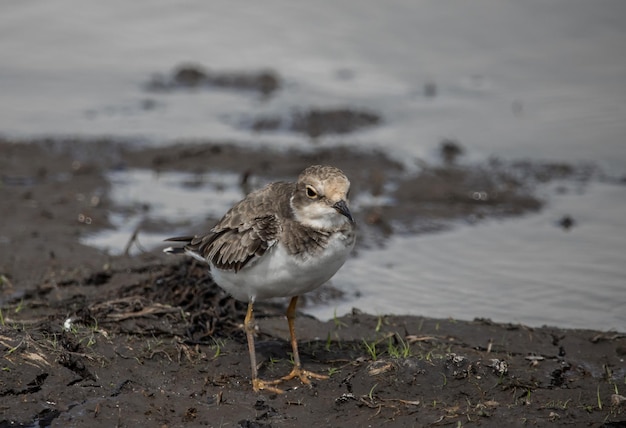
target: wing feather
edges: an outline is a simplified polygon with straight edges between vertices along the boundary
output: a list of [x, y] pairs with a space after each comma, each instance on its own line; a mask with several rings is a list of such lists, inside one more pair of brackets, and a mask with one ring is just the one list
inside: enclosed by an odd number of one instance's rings
[[208, 234], [191, 237], [179, 237], [167, 239], [168, 241], [187, 242], [183, 249], [209, 261], [217, 268], [237, 272], [249, 263], [262, 256], [275, 244], [283, 230], [283, 225], [280, 218], [288, 218], [292, 216], [289, 204], [289, 195], [293, 192], [294, 184], [278, 182], [269, 185], [264, 188], [250, 194], [228, 211], [222, 219], [211, 230]]

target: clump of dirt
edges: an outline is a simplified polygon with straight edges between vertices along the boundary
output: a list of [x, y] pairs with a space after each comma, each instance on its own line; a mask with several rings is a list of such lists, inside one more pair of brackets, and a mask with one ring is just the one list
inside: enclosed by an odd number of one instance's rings
[[[420, 173], [399, 182], [392, 199], [404, 201], [393, 208], [397, 219], [420, 219], [416, 222], [401, 221], [407, 231], [417, 231], [435, 224], [443, 225], [446, 221], [459, 220], [474, 222], [490, 217], [504, 217], [518, 215], [539, 210], [543, 202], [535, 196], [533, 186], [528, 183], [517, 180], [515, 171], [507, 165], [449, 166], [423, 168]], [[383, 208], [381, 214], [384, 218], [389, 216]]]
[[251, 92], [256, 92], [265, 97], [268, 97], [281, 88], [281, 78], [276, 72], [268, 70], [256, 72], [221, 72], [211, 71], [199, 65], [191, 64], [179, 65], [169, 76], [163, 76], [159, 75], [155, 76], [146, 84], [146, 88], [151, 91], [165, 92], [182, 89], [217, 88]]
[[258, 117], [250, 121], [245, 121], [244, 126], [256, 132], [264, 132], [282, 130], [304, 134], [313, 139], [326, 135], [337, 135], [348, 134], [361, 129], [378, 125], [383, 121], [379, 114], [367, 111], [344, 108], [345, 109], [331, 109], [327, 110], [317, 109], [313, 109], [306, 111], [294, 110], [288, 117], [270, 116]]
[[439, 152], [440, 156], [444, 162], [448, 165], [452, 165], [456, 163], [457, 159], [464, 154], [465, 150], [461, 144], [455, 139], [450, 139], [446, 138], [441, 141], [439, 147]]
[[[113, 324], [117, 328], [127, 333], [145, 334], [145, 327], [137, 325], [133, 320], [147, 316], [162, 317], [163, 322], [157, 333], [184, 338], [185, 343], [207, 343], [216, 338], [243, 338], [240, 325], [246, 313], [247, 304], [234, 299], [213, 282], [206, 265], [202, 265], [193, 260], [183, 259], [182, 263], [167, 266], [154, 272], [141, 282], [131, 284], [120, 290], [115, 290], [114, 294], [85, 307], [78, 311], [76, 319], [88, 324], [95, 320], [101, 325]], [[112, 273], [106, 272], [106, 276], [109, 281]]]

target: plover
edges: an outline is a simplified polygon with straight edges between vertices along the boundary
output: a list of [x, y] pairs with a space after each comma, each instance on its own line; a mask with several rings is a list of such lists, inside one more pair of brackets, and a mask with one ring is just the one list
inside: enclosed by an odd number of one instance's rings
[[[310, 384], [310, 378], [323, 379], [327, 377], [303, 369], [300, 361], [294, 324], [298, 296], [317, 288], [331, 278], [345, 262], [355, 243], [355, 223], [348, 206], [349, 179], [336, 167], [315, 165], [307, 168], [300, 174], [296, 182], [275, 182], [251, 193], [231, 208], [207, 234], [172, 238], [166, 240], [184, 243], [183, 247], [167, 247], [163, 252], [189, 255], [208, 264], [214, 281], [235, 298], [249, 303], [244, 323], [251, 363], [252, 384], [254, 391], [265, 390], [279, 393], [284, 392], [273, 385], [298, 377], [304, 384]], [[254, 320], [253, 309], [255, 301], [275, 297], [291, 297], [286, 314], [293, 353], [294, 367], [289, 374], [277, 380], [261, 380], [258, 376], [254, 339]]]

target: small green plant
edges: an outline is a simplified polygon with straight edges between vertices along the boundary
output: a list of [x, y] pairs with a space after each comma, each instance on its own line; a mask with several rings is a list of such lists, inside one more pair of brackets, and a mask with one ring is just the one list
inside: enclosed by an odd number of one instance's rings
[[337, 311], [335, 307], [333, 315], [333, 321], [335, 325], [336, 328], [339, 329], [342, 327], [347, 327], [347, 324], [344, 323], [340, 320], [339, 319], [337, 315]]
[[80, 340], [81, 343], [86, 340], [85, 346], [88, 347], [90, 347], [96, 344], [95, 335], [93, 331], [88, 335], [81, 339]]
[[407, 342], [397, 335], [388, 338], [388, 347], [387, 351], [389, 355], [393, 358], [408, 358], [411, 354], [411, 350], [410, 346]]
[[374, 397], [373, 398], [373, 393], [375, 389], [377, 386], [377, 384], [374, 384], [370, 390], [368, 394], [368, 398], [371, 400], [369, 401], [373, 401]]
[[325, 349], [326, 351], [330, 351], [330, 347], [332, 342], [331, 339], [331, 335], [329, 331], [328, 333], [325, 345]]
[[604, 364], [603, 363], [604, 375], [607, 382], [610, 382], [613, 376], [613, 372], [609, 366], [610, 365]]
[[98, 328], [97, 321], [94, 319], [95, 323], [91, 326], [83, 326], [76, 323], [71, 323], [69, 330], [69, 332], [77, 337], [79, 343], [83, 344], [87, 347], [90, 347], [96, 344], [96, 334], [102, 332]]
[[368, 353], [370, 357], [373, 361], [377, 361], [377, 345], [375, 341], [370, 343], [363, 339], [363, 342]]
[[340, 369], [339, 369], [335, 367], [331, 367], [329, 368], [328, 369], [328, 376], [331, 377], [335, 374], [340, 372]]
[[14, 311], [16, 314], [20, 312], [25, 307], [24, 304], [24, 299], [21, 299], [19, 304], [16, 307]]
[[16, 351], [20, 348], [24, 341], [23, 339], [20, 343], [13, 347], [8, 350], [5, 355], [6, 356], [10, 355]]
[[568, 399], [564, 402], [560, 400], [550, 401], [544, 406], [544, 408], [549, 409], [562, 410], [566, 410], [571, 399]]
[[57, 350], [60, 348], [59, 338], [58, 334], [54, 334], [54, 333], [50, 336], [49, 342], [52, 347], [52, 349], [56, 351]]
[[3, 313], [1, 307], [0, 310], [0, 325], [4, 327], [5, 325], [5, 321]]
[[215, 359], [219, 357], [220, 356], [222, 352], [222, 348], [224, 347], [225, 343], [222, 339], [213, 339], [213, 344], [210, 348], [214, 349], [214, 354], [212, 358]]
[[597, 389], [597, 401], [598, 409], [601, 410], [602, 410], [603, 407], [601, 398], [600, 393], [600, 384], [598, 384]]
[[375, 332], [379, 333], [381, 329], [383, 324], [383, 316], [379, 316], [378, 319], [377, 324], [375, 328]]
[[146, 340], [146, 341], [143, 348], [144, 352], [149, 353], [158, 352], [161, 348], [163, 345], [163, 341], [162, 339], [158, 339], [157, 337], [153, 335], [151, 339]]
[[4, 286], [6, 285], [10, 287], [12, 286], [11, 282], [8, 278], [8, 277], [3, 274], [0, 274], [0, 287]]
[[270, 366], [273, 366], [279, 362], [282, 359], [271, 356], [273, 357], [270, 357], [268, 361], [269, 361]]
[[589, 405], [591, 404], [587, 405], [583, 405], [581, 406], [583, 410], [584, 410], [588, 413], [593, 413], [594, 410], [593, 405]]

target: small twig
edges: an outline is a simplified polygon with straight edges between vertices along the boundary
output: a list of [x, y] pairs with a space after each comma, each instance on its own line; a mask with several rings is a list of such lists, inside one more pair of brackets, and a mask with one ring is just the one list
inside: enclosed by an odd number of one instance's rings
[[167, 313], [178, 312], [179, 308], [175, 308], [168, 305], [164, 305], [155, 303], [153, 306], [145, 308], [139, 311], [133, 312], [128, 312], [116, 314], [109, 314], [108, 317], [109, 318], [116, 321], [122, 321], [130, 318], [143, 317], [143, 316], [161, 314]]
[[126, 242], [126, 247], [124, 247], [124, 255], [127, 256], [130, 254], [130, 249], [137, 240], [137, 235], [139, 235], [139, 229], [141, 228], [141, 224], [135, 228], [135, 229], [128, 240], [127, 244]]
[[613, 334], [609, 333], [602, 333], [595, 336], [591, 339], [589, 340], [593, 343], [596, 343], [602, 341], [611, 341], [619, 339], [626, 337], [626, 334], [618, 333]]
[[406, 339], [408, 343], [423, 342], [425, 342], [433, 340], [438, 340], [437, 337], [431, 336], [423, 336], [409, 335], [404, 339]]

